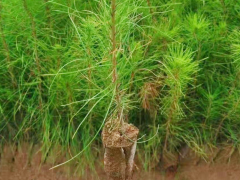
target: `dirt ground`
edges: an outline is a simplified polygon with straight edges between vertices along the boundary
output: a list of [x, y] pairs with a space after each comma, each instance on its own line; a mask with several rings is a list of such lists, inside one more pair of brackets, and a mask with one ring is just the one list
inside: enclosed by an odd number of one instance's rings
[[[240, 180], [240, 159], [239, 152], [232, 151], [232, 149], [225, 149], [220, 151], [221, 150], [212, 151], [212, 160], [207, 162], [202, 159], [200, 159], [190, 152], [182, 159], [180, 163], [176, 172], [168, 171], [164, 171], [159, 167], [158, 167], [150, 172], [146, 172], [141, 170], [136, 170], [134, 176], [134, 180]], [[98, 168], [97, 175], [90, 173], [86, 173], [86, 177], [81, 178], [72, 176], [61, 168], [53, 170], [48, 170], [53, 166], [49, 163], [41, 163], [41, 153], [35, 149], [33, 153], [30, 153], [27, 147], [21, 149], [17, 151], [12, 147], [4, 147], [0, 157], [0, 180], [107, 180], [102, 168]], [[32, 154], [31, 156], [28, 154]]]

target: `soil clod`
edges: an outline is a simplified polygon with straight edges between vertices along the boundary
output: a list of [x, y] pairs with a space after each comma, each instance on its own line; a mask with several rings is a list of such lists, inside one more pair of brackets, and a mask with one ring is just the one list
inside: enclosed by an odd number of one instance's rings
[[107, 175], [110, 180], [131, 180], [132, 178], [133, 169], [134, 163], [134, 158], [136, 150], [137, 138], [139, 131], [136, 127], [130, 124], [126, 123], [124, 123], [120, 130], [120, 128], [112, 128], [111, 123], [112, 122], [107, 122], [103, 130], [102, 134], [102, 138], [105, 149], [104, 160], [104, 168]]

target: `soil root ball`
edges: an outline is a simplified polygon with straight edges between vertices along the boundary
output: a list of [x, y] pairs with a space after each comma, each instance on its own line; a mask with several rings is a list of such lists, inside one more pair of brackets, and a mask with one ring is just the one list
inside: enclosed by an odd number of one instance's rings
[[102, 138], [105, 149], [104, 158], [104, 168], [107, 175], [110, 180], [131, 180], [132, 178], [134, 162], [134, 158], [136, 150], [137, 141], [137, 137], [139, 132], [138, 128], [130, 124], [126, 123], [125, 122], [121, 128], [114, 128], [111, 126], [111, 122], [107, 122], [104, 127], [102, 134]]

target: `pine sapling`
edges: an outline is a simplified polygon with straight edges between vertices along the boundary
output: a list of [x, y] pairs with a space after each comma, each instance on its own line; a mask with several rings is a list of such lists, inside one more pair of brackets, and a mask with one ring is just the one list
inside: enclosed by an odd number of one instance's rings
[[[182, 45], [174, 45], [170, 46], [168, 55], [166, 53], [163, 63], [163, 67], [162, 69], [166, 76], [165, 82], [166, 86], [166, 95], [163, 99], [163, 105], [162, 109], [166, 119], [165, 128], [166, 132], [165, 137], [163, 149], [163, 153], [162, 157], [163, 157], [167, 163], [169, 157], [175, 163], [177, 163], [178, 157], [172, 156], [171, 153], [175, 151], [178, 144], [178, 140], [181, 136], [181, 134], [178, 130], [179, 123], [184, 119], [185, 115], [183, 108], [183, 101], [186, 94], [186, 90], [189, 85], [193, 80], [193, 75], [197, 72], [198, 68], [198, 63], [193, 61], [193, 53]], [[176, 139], [175, 139], [174, 135], [177, 135]]]
[[111, 53], [112, 63], [112, 82], [115, 89], [116, 113], [116, 119], [114, 118], [107, 122], [104, 127], [102, 134], [102, 138], [105, 150], [104, 157], [104, 161], [105, 171], [107, 175], [110, 180], [131, 180], [133, 171], [134, 161], [135, 152], [136, 152], [137, 137], [139, 130], [134, 126], [130, 124], [124, 122], [124, 110], [122, 106], [121, 100], [120, 87], [118, 76], [117, 67], [117, 54], [119, 50], [118, 44], [116, 36], [118, 32], [117, 31], [116, 13], [117, 9], [117, 5], [116, 0], [111, 0], [111, 39], [112, 49]]

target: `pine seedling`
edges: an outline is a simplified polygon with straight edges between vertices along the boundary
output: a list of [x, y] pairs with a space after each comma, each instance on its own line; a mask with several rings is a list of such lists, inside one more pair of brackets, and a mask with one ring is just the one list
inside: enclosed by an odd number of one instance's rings
[[[232, 43], [230, 47], [231, 56], [232, 60], [232, 70], [230, 76], [230, 86], [228, 89], [228, 91], [225, 102], [225, 112], [222, 117], [218, 125], [216, 130], [215, 139], [219, 138], [218, 137], [219, 133], [223, 127], [226, 120], [228, 120], [229, 124], [238, 124], [238, 119], [239, 119], [238, 115], [240, 110], [240, 101], [239, 90], [240, 86], [239, 82], [240, 66], [240, 55], [239, 57], [240, 51], [240, 33], [238, 30], [234, 30], [230, 36], [229, 37]], [[232, 132], [234, 131], [229, 131]]]
[[225, 87], [221, 84], [220, 80], [218, 80], [214, 79], [216, 74], [208, 77], [209, 78], [206, 82], [206, 89], [202, 88], [204, 87], [199, 87], [198, 90], [198, 94], [201, 95], [200, 103], [199, 104], [201, 109], [199, 119], [201, 120], [202, 125], [202, 140], [204, 144], [215, 145], [213, 139], [215, 139], [215, 131], [217, 122], [218, 122], [222, 115], [222, 110], [224, 109], [224, 105], [226, 92], [224, 89]]
[[166, 75], [165, 83], [166, 85], [165, 89], [166, 95], [163, 99], [163, 107], [161, 108], [166, 120], [165, 127], [165, 133], [166, 131], [164, 145], [163, 149], [165, 152], [169, 150], [173, 150], [179, 145], [178, 139], [180, 139], [182, 135], [180, 134], [178, 126], [181, 123], [183, 123], [183, 119], [186, 119], [184, 108], [184, 98], [186, 95], [186, 91], [193, 81], [193, 76], [198, 70], [198, 63], [193, 60], [193, 53], [187, 48], [182, 45], [178, 45], [169, 47], [169, 52], [164, 58], [163, 65], [162, 69]]
[[192, 47], [197, 50], [197, 55], [196, 59], [199, 60], [204, 56], [206, 52], [203, 51], [208, 47], [209, 35], [207, 30], [209, 27], [209, 23], [207, 19], [202, 15], [194, 13], [195, 14], [188, 14], [186, 18], [183, 27], [184, 25], [184, 29], [188, 32], [186, 33], [185, 33], [187, 37], [186, 38], [188, 44], [191, 44], [191, 48]]

